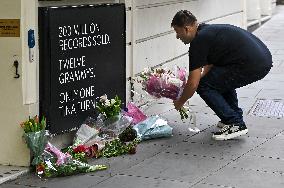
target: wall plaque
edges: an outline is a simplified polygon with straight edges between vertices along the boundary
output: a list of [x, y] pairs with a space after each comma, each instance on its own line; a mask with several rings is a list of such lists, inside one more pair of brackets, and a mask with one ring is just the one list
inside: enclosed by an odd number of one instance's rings
[[20, 37], [20, 19], [0, 19], [0, 37]]

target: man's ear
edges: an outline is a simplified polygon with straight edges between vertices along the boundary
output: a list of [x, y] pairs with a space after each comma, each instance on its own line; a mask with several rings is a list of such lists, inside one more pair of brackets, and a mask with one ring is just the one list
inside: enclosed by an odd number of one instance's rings
[[184, 26], [186, 31], [191, 31], [192, 29], [193, 28], [189, 25], [185, 25], [187, 26]]

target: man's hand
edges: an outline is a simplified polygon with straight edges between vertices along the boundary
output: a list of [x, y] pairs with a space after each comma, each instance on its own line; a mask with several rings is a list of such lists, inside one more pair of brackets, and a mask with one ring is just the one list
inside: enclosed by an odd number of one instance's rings
[[173, 102], [176, 110], [180, 110], [183, 106], [184, 103], [182, 103], [178, 100], [174, 100]]
[[178, 100], [174, 100], [173, 102], [176, 110], [180, 110], [183, 106], [186, 101], [191, 97], [192, 97], [198, 87], [199, 81], [200, 81], [202, 68], [198, 68], [190, 72], [187, 83], [186, 84], [184, 88], [180, 98]]

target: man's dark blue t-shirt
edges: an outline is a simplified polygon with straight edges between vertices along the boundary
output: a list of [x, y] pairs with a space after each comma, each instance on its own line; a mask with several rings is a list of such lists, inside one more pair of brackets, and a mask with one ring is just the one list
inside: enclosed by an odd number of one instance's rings
[[272, 67], [272, 57], [270, 52], [264, 43], [255, 36], [247, 31], [235, 26], [223, 24], [200, 24], [196, 36], [190, 44], [189, 53], [189, 63], [190, 61], [189, 71], [191, 71], [206, 65], [212, 64], [215, 66], [239, 65], [244, 68], [253, 69], [259, 67]]

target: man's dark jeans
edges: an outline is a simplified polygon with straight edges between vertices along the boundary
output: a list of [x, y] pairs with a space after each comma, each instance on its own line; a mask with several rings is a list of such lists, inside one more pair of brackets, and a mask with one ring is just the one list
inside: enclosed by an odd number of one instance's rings
[[244, 124], [243, 117], [243, 113], [242, 109], [238, 107], [238, 100], [237, 96], [236, 89], [247, 85], [257, 81], [263, 78], [267, 75], [271, 68], [257, 68], [253, 66], [251, 68], [247, 68], [239, 66], [225, 66], [223, 67], [213, 66], [209, 72], [201, 79], [198, 87], [197, 92], [200, 96], [206, 103], [216, 114], [220, 118], [222, 123], [229, 124]]

